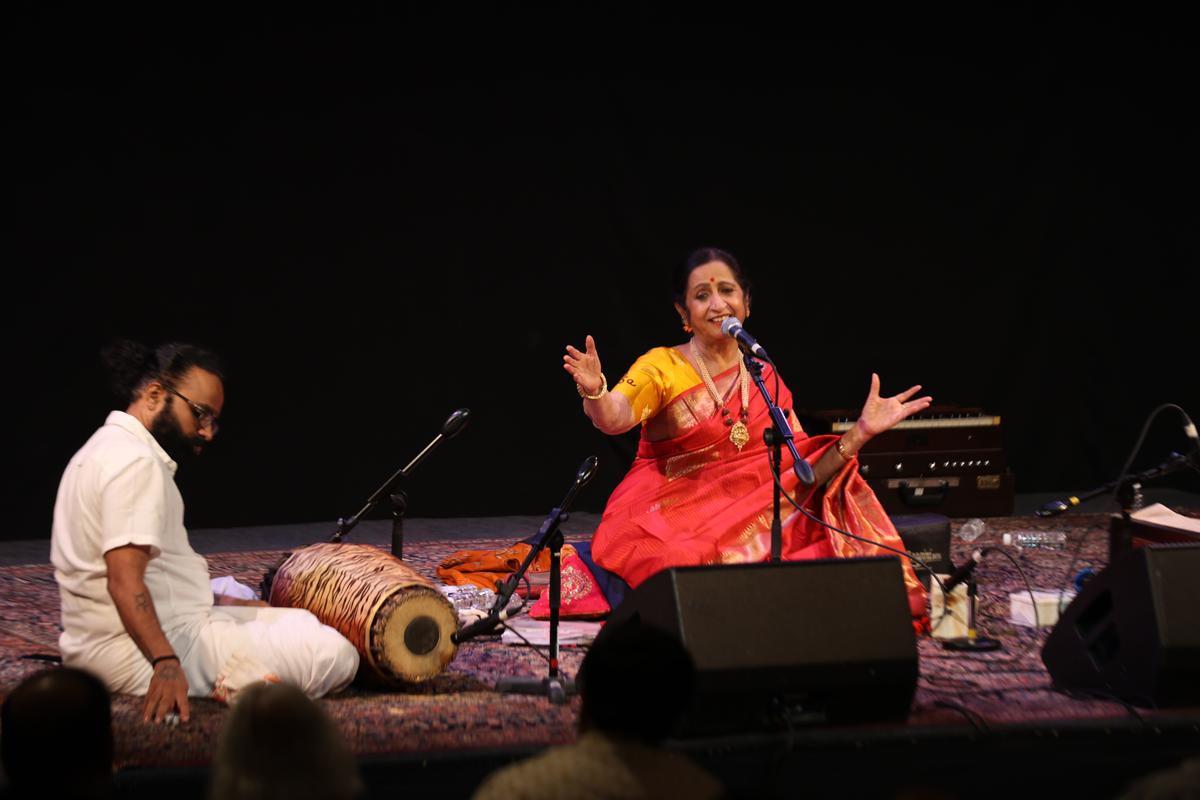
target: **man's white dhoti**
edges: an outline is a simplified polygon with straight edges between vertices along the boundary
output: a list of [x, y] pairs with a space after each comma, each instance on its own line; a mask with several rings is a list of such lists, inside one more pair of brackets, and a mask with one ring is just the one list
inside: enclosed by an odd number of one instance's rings
[[[214, 606], [208, 619], [196, 621], [165, 632], [180, 660], [188, 681], [190, 696], [213, 697], [225, 701], [247, 684], [261, 680], [285, 682], [296, 686], [314, 698], [344, 689], [355, 677], [359, 662], [359, 652], [338, 631], [319, 622], [315, 616], [306, 610], [247, 606]], [[145, 695], [154, 670], [129, 636], [119, 636], [90, 654], [66, 660], [67, 665], [87, 668], [103, 678], [113, 692]]]

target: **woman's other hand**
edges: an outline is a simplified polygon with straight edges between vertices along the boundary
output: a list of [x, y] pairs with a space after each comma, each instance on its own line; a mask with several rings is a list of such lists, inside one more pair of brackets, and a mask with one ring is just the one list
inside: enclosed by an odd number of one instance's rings
[[880, 396], [880, 378], [876, 373], [872, 373], [870, 390], [862, 411], [856, 425], [866, 437], [873, 437], [890, 429], [903, 420], [928, 408], [932, 402], [932, 397], [926, 396], [915, 399], [910, 399], [923, 387], [916, 385], [894, 396], [885, 398]]
[[573, 378], [584, 394], [594, 396], [601, 392], [604, 382], [601, 369], [601, 363], [596, 348], [594, 340], [590, 334], [585, 337], [585, 351], [581, 351], [570, 345], [566, 346], [566, 353], [563, 358], [564, 368]]

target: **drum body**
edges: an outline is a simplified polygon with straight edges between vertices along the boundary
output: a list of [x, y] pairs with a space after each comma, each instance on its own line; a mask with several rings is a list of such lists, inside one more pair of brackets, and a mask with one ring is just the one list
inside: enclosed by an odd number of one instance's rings
[[438, 675], [456, 654], [451, 635], [457, 628], [457, 616], [452, 605], [432, 583], [386, 551], [368, 545], [324, 543], [297, 550], [280, 565], [271, 584], [270, 601], [271, 606], [302, 608], [314, 614], [321, 622], [338, 630], [357, 648], [371, 677], [388, 684], [423, 681]]

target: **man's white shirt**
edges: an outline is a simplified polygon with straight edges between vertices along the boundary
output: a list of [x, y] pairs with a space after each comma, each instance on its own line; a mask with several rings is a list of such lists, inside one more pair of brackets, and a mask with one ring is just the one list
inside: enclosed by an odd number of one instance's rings
[[51, 557], [60, 590], [63, 632], [59, 644], [65, 662], [87, 659], [114, 638], [127, 635], [108, 590], [105, 552], [126, 545], [144, 545], [152, 550], [144, 577], [164, 632], [208, 616], [214, 600], [206, 561], [191, 548], [183, 522], [184, 505], [174, 479], [177, 466], [138, 419], [121, 411], [111, 411], [105, 423], [71, 459], [60, 485], [53, 518]]

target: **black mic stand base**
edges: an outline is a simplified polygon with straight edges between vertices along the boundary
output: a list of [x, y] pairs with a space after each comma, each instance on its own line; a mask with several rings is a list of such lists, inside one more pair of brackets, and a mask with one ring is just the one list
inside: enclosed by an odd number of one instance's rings
[[552, 704], [561, 705], [567, 702], [569, 696], [579, 694], [574, 680], [564, 676], [552, 677], [513, 677], [501, 678], [497, 683], [497, 691], [504, 693], [524, 694], [547, 697]]
[[943, 648], [947, 650], [969, 652], [988, 652], [1002, 649], [1002, 643], [996, 639], [985, 637], [960, 637], [943, 641]]

